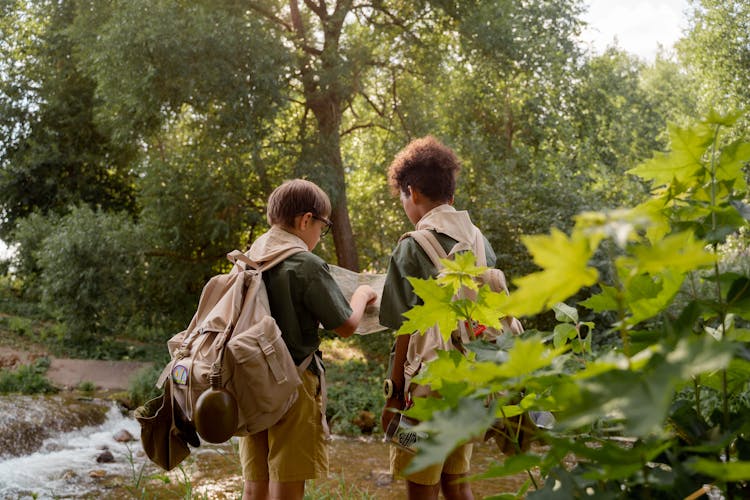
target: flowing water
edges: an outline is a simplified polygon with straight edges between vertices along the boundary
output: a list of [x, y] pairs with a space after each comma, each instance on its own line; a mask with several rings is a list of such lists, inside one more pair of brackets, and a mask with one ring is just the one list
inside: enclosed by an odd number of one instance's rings
[[[183, 498], [240, 499], [242, 483], [235, 439], [223, 445], [204, 445], [197, 449], [176, 469], [167, 473], [152, 464], [143, 453], [139, 440], [140, 427], [135, 419], [121, 411], [115, 403], [97, 399], [85, 400], [62, 396], [14, 396], [0, 398], [0, 499], [135, 498]], [[330, 479], [308, 482], [307, 491], [312, 498], [361, 498], [394, 499], [405, 498], [403, 483], [392, 481], [388, 471], [388, 445], [375, 438], [335, 438], [330, 443]], [[474, 482], [472, 487], [477, 498], [503, 492], [517, 491], [525, 476]], [[496, 457], [494, 446], [484, 444], [476, 446], [472, 466], [475, 473], [484, 471]], [[129, 442], [118, 442], [114, 436], [124, 430], [136, 438]], [[106, 449], [111, 453], [113, 462], [98, 464], [97, 459]]]
[[[0, 488], [0, 498], [78, 498], [94, 493], [98, 488], [98, 471], [104, 469], [106, 474], [117, 475], [129, 474], [130, 464], [125, 458], [128, 453], [128, 444], [115, 441], [114, 436], [120, 431], [125, 430], [138, 437], [139, 427], [135, 420], [124, 415], [114, 403], [98, 400], [79, 400], [56, 396], [50, 397], [13, 396], [0, 398]], [[112, 463], [97, 463], [96, 458], [108, 449], [116, 460]]]

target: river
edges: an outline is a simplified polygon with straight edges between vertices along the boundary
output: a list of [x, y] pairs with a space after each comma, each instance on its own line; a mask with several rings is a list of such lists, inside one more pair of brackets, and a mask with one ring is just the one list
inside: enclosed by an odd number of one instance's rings
[[[140, 428], [136, 420], [108, 400], [80, 399], [67, 396], [7, 396], [0, 400], [0, 499], [133, 498], [192, 498], [231, 499], [240, 498], [242, 484], [235, 439], [222, 445], [205, 445], [195, 449], [179, 468], [167, 473], [155, 466], [145, 457], [138, 439]], [[388, 445], [374, 437], [348, 438], [333, 436], [330, 451], [330, 477], [326, 480], [308, 482], [306, 496], [312, 498], [347, 498], [396, 499], [405, 498], [403, 483], [391, 481], [388, 471]], [[516, 490], [525, 478], [519, 477], [474, 482], [472, 487], [477, 498]], [[473, 472], [482, 472], [495, 458], [495, 447], [482, 443], [476, 447], [473, 463]], [[128, 431], [135, 439], [129, 442], [119, 442], [114, 437], [122, 431]], [[98, 463], [96, 459], [106, 451], [111, 453], [113, 462]]]

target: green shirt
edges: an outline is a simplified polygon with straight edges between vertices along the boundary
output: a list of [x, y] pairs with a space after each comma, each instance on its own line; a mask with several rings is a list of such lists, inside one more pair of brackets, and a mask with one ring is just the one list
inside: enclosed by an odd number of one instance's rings
[[[301, 252], [291, 256], [262, 274], [266, 286], [271, 312], [280, 329], [294, 361], [298, 365], [311, 353], [317, 351], [320, 343], [318, 332], [319, 324], [329, 330], [339, 327], [352, 315], [352, 309], [331, 275], [329, 268], [325, 261], [311, 252]], [[317, 372], [313, 367], [312, 371]]]
[[[405, 238], [397, 245], [392, 254], [389, 263], [380, 306], [379, 321], [382, 325], [395, 330], [399, 329], [404, 320], [403, 314], [415, 306], [422, 304], [422, 300], [414, 293], [413, 288], [406, 278], [413, 277], [424, 279], [436, 276], [437, 270], [427, 255], [418, 243], [412, 238]], [[456, 243], [454, 239], [444, 234], [433, 231], [444, 250], [448, 253]], [[494, 267], [496, 263], [496, 256], [489, 242], [484, 237], [487, 266]]]

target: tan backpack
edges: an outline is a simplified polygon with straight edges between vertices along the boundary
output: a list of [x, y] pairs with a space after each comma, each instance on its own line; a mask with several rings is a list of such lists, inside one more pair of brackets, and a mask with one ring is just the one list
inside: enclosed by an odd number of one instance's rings
[[[409, 389], [412, 378], [421, 370], [423, 364], [437, 357], [437, 351], [456, 349], [463, 351], [463, 345], [480, 336], [488, 340], [493, 340], [501, 333], [497, 330], [483, 325], [470, 325], [460, 322], [447, 341], [442, 336], [437, 325], [420, 334], [414, 334], [410, 336], [406, 360], [404, 365], [405, 387]], [[474, 252], [476, 266], [486, 266], [486, 256], [483, 236], [477, 228], [472, 244], [457, 242], [447, 255], [433, 232], [425, 229], [405, 233], [400, 239], [412, 237], [425, 252], [440, 274], [444, 266], [439, 260], [453, 257], [457, 253], [469, 250]], [[479, 286], [487, 284], [493, 292], [509, 294], [503, 270], [491, 268], [486, 271], [477, 280]], [[504, 330], [516, 334], [523, 333], [523, 327], [519, 320], [513, 317], [506, 316], [501, 321]], [[412, 387], [412, 396], [422, 396], [430, 392], [428, 387]], [[462, 298], [473, 298], [474, 292], [466, 288], [458, 292]]]
[[[276, 423], [297, 399], [297, 388], [301, 383], [300, 375], [307, 367], [314, 355], [309, 356], [298, 368], [295, 364], [271, 313], [262, 273], [290, 256], [303, 250], [298, 245], [281, 251], [273, 260], [261, 264], [254, 262], [237, 249], [226, 256], [235, 265], [229, 273], [215, 276], [204, 286], [195, 315], [187, 328], [170, 339], [167, 344], [173, 360], [164, 368], [157, 384], [160, 388], [168, 383], [175, 411], [183, 414], [188, 424], [194, 426], [203, 439], [210, 442], [224, 442], [234, 435], [249, 435], [265, 429]], [[213, 392], [220, 392], [221, 398], [209, 399]], [[211, 404], [200, 404], [210, 400]]]

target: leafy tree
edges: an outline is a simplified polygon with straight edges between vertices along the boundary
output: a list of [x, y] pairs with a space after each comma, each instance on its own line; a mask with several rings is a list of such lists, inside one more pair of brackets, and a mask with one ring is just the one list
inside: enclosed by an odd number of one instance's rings
[[127, 165], [133, 156], [133, 145], [114, 145], [95, 123], [93, 110], [97, 103], [94, 93], [96, 83], [82, 74], [72, 41], [66, 31], [74, 15], [74, 2], [44, 2], [8, 1], [3, 3], [0, 31], [3, 35], [0, 45], [0, 193], [0, 236], [7, 240], [18, 220], [35, 211], [64, 213], [71, 204], [85, 203], [106, 209], [132, 211], [134, 207], [133, 179]]
[[[83, 9], [76, 26], [81, 54], [106, 106], [100, 108], [100, 115], [115, 127], [117, 137], [139, 136], [152, 143], [147, 133], [158, 130], [168, 116], [186, 103], [203, 116], [209, 106], [223, 115], [236, 117], [239, 112], [252, 124], [231, 135], [258, 144], [254, 148], [248, 145], [249, 165], [261, 179], [269, 173], [311, 177], [331, 194], [334, 204], [334, 240], [338, 262], [345, 267], [358, 268], [358, 257], [348, 212], [347, 171], [359, 166], [345, 164], [350, 140], [361, 144], [374, 130], [397, 131], [406, 136], [434, 131], [435, 116], [441, 112], [432, 102], [436, 87], [432, 83], [448, 71], [464, 71], [469, 63], [455, 66], [457, 50], [465, 39], [467, 54], [483, 43], [484, 54], [504, 46], [499, 62], [515, 61], [526, 74], [542, 74], [560, 64], [553, 61], [561, 39], [571, 33], [578, 2], [566, 2], [553, 6], [541, 1], [520, 5], [514, 2], [478, 3], [338, 2], [330, 5], [325, 2], [193, 2], [189, 7], [170, 0], [155, 2], [112, 2], [109, 9]], [[218, 129], [214, 137], [220, 145], [226, 143], [227, 129]], [[404, 137], [391, 135], [387, 142], [403, 146]], [[492, 41], [493, 35], [504, 34], [505, 46]], [[485, 19], [498, 19], [488, 27]], [[482, 60], [475, 54], [470, 63]], [[197, 82], [195, 74], [206, 76]]]
[[701, 98], [702, 108], [716, 106], [723, 111], [747, 108], [750, 103], [750, 16], [750, 5], [742, 0], [691, 0], [688, 14], [689, 24], [686, 36], [677, 45], [680, 56], [687, 68], [696, 75], [701, 84]]
[[142, 239], [139, 232], [127, 214], [96, 212], [85, 206], [73, 209], [55, 225], [50, 227], [36, 255], [38, 264], [43, 271], [40, 275], [43, 305], [66, 325], [66, 338], [62, 340], [86, 354], [106, 352], [106, 339], [110, 339], [126, 326], [128, 321], [139, 317], [138, 293], [143, 277], [142, 252]]

